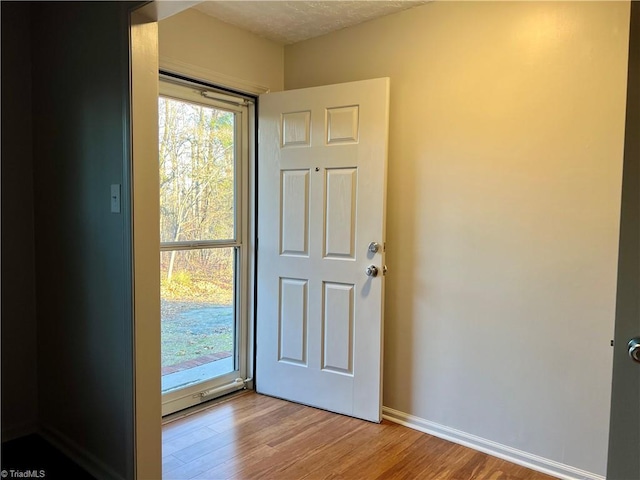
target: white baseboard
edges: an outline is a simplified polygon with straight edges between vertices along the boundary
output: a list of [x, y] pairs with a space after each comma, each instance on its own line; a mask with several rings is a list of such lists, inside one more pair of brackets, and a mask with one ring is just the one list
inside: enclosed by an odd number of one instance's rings
[[125, 480], [125, 478], [116, 472], [92, 454], [62, 433], [56, 429], [50, 426], [41, 426], [39, 433], [43, 437], [67, 456], [93, 476], [100, 479], [115, 480]]
[[388, 420], [451, 442], [462, 445], [522, 466], [565, 480], [605, 480], [605, 477], [532, 454], [445, 426], [387, 407], [383, 407], [383, 418]]

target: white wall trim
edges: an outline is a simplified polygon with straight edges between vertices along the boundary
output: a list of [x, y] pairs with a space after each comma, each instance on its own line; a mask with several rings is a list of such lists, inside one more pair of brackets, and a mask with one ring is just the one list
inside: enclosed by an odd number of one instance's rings
[[125, 480], [125, 478], [116, 472], [92, 454], [52, 426], [41, 426], [40, 435], [90, 474], [96, 478], [111, 480]]
[[148, 3], [137, 9], [137, 12], [146, 18], [156, 22], [170, 17], [195, 6], [201, 3], [204, 0], [180, 0], [174, 1], [162, 0], [160, 1], [153, 1]]
[[195, 65], [191, 64], [169, 57], [160, 55], [159, 60], [160, 70], [170, 73], [181, 75], [196, 80], [217, 85], [245, 93], [257, 95], [269, 92], [271, 88], [257, 84]]
[[434, 436], [490, 455], [564, 480], [605, 480], [605, 477], [526, 452], [430, 421], [387, 407], [383, 407], [383, 418], [387, 420]]

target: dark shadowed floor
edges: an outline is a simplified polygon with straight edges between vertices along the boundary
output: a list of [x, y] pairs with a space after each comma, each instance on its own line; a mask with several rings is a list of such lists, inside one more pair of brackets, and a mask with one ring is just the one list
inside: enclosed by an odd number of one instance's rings
[[[1, 453], [1, 469], [0, 474], [2, 478], [39, 478], [49, 480], [65, 479], [91, 480], [95, 478], [38, 435], [29, 435], [2, 444]], [[31, 474], [26, 474], [27, 470]]]

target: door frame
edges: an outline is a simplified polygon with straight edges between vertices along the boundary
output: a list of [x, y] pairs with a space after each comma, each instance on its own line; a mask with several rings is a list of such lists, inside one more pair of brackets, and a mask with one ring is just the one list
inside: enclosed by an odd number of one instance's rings
[[161, 374], [160, 297], [160, 272], [159, 249], [159, 174], [157, 166], [158, 148], [157, 134], [158, 112], [157, 102], [158, 90], [158, 35], [157, 12], [145, 12], [144, 8], [130, 13], [130, 133], [130, 192], [123, 192], [124, 199], [128, 193], [131, 205], [131, 235], [133, 319], [133, 416], [133, 478], [145, 479], [162, 478]]
[[[187, 0], [182, 2], [159, 2], [155, 1], [132, 7], [129, 27], [130, 41], [130, 75], [131, 102], [129, 106], [131, 146], [125, 156], [132, 156], [132, 222], [133, 238], [132, 242], [133, 270], [132, 274], [134, 302], [133, 372], [134, 382], [134, 474], [136, 478], [161, 478], [161, 434], [160, 361], [160, 329], [149, 319], [160, 318], [159, 305], [143, 295], [145, 291], [153, 290], [153, 284], [157, 281], [159, 292], [159, 261], [149, 262], [143, 251], [155, 240], [144, 238], [144, 225], [140, 197], [145, 189], [154, 189], [153, 182], [141, 177], [138, 169], [157, 145], [157, 138], [147, 132], [149, 122], [153, 122], [153, 108], [145, 110], [145, 100], [151, 96], [156, 104], [158, 69], [158, 43], [157, 22], [194, 6], [200, 1]], [[267, 88], [240, 81], [215, 72], [207, 72], [200, 68], [160, 58], [160, 67], [167, 71], [225, 86], [256, 95], [268, 92]], [[250, 176], [250, 190], [255, 191], [255, 170]], [[248, 336], [250, 345], [255, 344], [252, 332]], [[253, 306], [250, 302], [250, 318], [254, 318]], [[255, 241], [250, 236], [251, 247], [255, 252]], [[624, 348], [618, 340], [616, 349]], [[611, 410], [612, 419], [615, 413], [613, 403]], [[249, 222], [255, 226], [255, 215]], [[152, 163], [155, 169], [156, 161], [154, 157]], [[253, 263], [250, 271], [256, 271]], [[126, 201], [126, 191], [122, 197]]]
[[[253, 368], [252, 356], [253, 352], [253, 344], [248, 342], [248, 332], [254, 330], [250, 320], [250, 307], [253, 303], [253, 284], [255, 273], [252, 268], [255, 263], [255, 251], [248, 239], [255, 237], [255, 229], [250, 216], [255, 207], [251, 202], [255, 195], [249, 188], [249, 177], [255, 169], [256, 154], [254, 125], [255, 121], [255, 96], [222, 89], [217, 86], [169, 73], [160, 68], [159, 78], [159, 94], [188, 102], [192, 102], [232, 112], [240, 122], [236, 122], [234, 134], [235, 138], [235, 195], [234, 241], [212, 241], [178, 242], [174, 247], [180, 251], [203, 248], [240, 248], [234, 277], [234, 321], [237, 327], [234, 332], [234, 362], [238, 369], [214, 378], [162, 393], [162, 412], [163, 416], [172, 414], [180, 410], [194, 406], [227, 393], [246, 388], [249, 379], [252, 388]], [[194, 91], [205, 91], [212, 95], [217, 95], [223, 99], [198, 94]], [[160, 242], [160, 252], [171, 251]], [[235, 99], [239, 100], [237, 104], [231, 102]]]
[[[131, 140], [129, 150], [125, 155], [130, 158], [130, 192], [123, 192], [123, 198], [130, 194], [131, 210], [131, 236], [133, 315], [133, 405], [133, 466], [134, 478], [147, 479], [162, 478], [162, 425], [160, 312], [159, 211], [159, 177], [157, 165], [158, 147], [157, 131], [159, 76], [160, 71], [255, 97], [270, 90], [266, 87], [246, 82], [201, 68], [158, 57], [158, 22], [187, 9], [200, 2], [188, 0], [183, 2], [160, 2], [154, 1], [133, 7], [129, 10], [130, 92], [129, 114], [130, 120], [126, 133]], [[256, 172], [257, 112], [253, 113], [254, 122], [248, 124], [249, 144], [254, 153], [249, 155], [247, 200], [248, 210], [246, 252], [256, 252]], [[254, 356], [255, 280], [255, 253], [247, 256], [247, 359], [246, 388], [253, 389]]]

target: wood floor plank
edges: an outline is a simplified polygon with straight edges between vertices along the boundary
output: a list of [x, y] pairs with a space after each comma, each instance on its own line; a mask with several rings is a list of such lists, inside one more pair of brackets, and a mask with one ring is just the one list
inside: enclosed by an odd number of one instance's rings
[[[322, 412], [321, 417], [308, 432], [300, 433], [288, 438], [287, 441], [270, 444], [277, 452], [269, 461], [261, 464], [257, 468], [249, 469], [245, 468], [239, 472], [241, 478], [299, 478], [302, 476], [287, 472], [288, 467], [295, 465], [300, 469], [309, 469], [308, 465], [312, 464], [315, 453], [321, 451], [330, 440], [327, 432], [332, 431], [337, 439], [344, 435], [350, 427], [345, 425], [341, 417]], [[323, 461], [326, 462], [326, 456], [323, 456]]]
[[[221, 418], [210, 418], [206, 425], [212, 429], [221, 432], [231, 429], [237, 429], [241, 428], [248, 422], [254, 423], [260, 419], [271, 418], [273, 415], [280, 416], [286, 415], [288, 411], [292, 411], [299, 410], [299, 406], [294, 404], [286, 405], [283, 406], [280, 402], [269, 401], [256, 405], [243, 405], [243, 408], [234, 411], [232, 415]], [[281, 412], [282, 408], [287, 408], [287, 412]]]
[[[238, 410], [238, 414], [218, 419], [208, 413], [205, 419], [194, 419], [193, 421], [216, 433], [210, 437], [179, 450], [173, 450], [172, 455], [187, 463], [230, 443], [234, 443], [236, 449], [242, 447], [244, 443], [251, 442], [255, 444], [264, 439], [254, 437], [275, 434], [267, 428], [271, 425], [276, 423], [295, 412], [305, 413], [303, 407], [285, 402], [280, 402], [273, 405], [269, 402], [265, 402], [266, 408], [259, 406], [254, 406], [250, 412], [243, 408]], [[167, 444], [171, 445], [178, 437], [174, 434]]]
[[193, 478], [208, 479], [248, 478], [243, 473], [245, 470], [254, 468], [256, 465], [268, 462], [271, 457], [277, 453], [275, 449], [267, 445], [261, 445], [253, 449], [245, 451], [220, 465], [211, 469], [199, 476]]
[[398, 463], [408, 456], [407, 453], [412, 451], [412, 447], [417, 443], [426, 443], [424, 439], [424, 435], [416, 431], [412, 431], [408, 433], [403, 432], [404, 428], [395, 428], [389, 430], [389, 435], [392, 436], [392, 441], [384, 448], [376, 450], [376, 462], [368, 462], [367, 460], [370, 450], [362, 447], [358, 452], [358, 457], [356, 462], [352, 461], [345, 465], [336, 467], [336, 471], [347, 478], [353, 478], [357, 475], [362, 475], [366, 478], [374, 479], [377, 478], [384, 478], [383, 475]]
[[170, 480], [202, 479], [267, 480], [394, 480], [398, 479], [443, 480], [547, 480], [551, 477], [462, 446], [386, 421], [376, 424], [256, 394], [249, 393], [168, 423], [163, 428], [163, 478]]
[[183, 435], [178, 435], [168, 440], [163, 442], [162, 453], [163, 457], [177, 452], [186, 449], [186, 448], [199, 443], [204, 440], [215, 436], [219, 436], [219, 433], [207, 427], [201, 427], [196, 429], [191, 430]]
[[162, 457], [162, 471], [165, 472], [169, 472], [182, 465], [185, 463], [176, 458], [171, 455], [167, 455]]
[[243, 394], [233, 398], [233, 404], [229, 400], [215, 404], [210, 407], [200, 411], [176, 418], [163, 425], [163, 442], [175, 436], [180, 435], [187, 431], [207, 426], [211, 426], [211, 424], [223, 422], [230, 417], [240, 418], [247, 414], [254, 415], [258, 406], [262, 412], [267, 411], [272, 407], [276, 408], [280, 406], [278, 399], [273, 399], [269, 397], [261, 398], [257, 395], [247, 394]]
[[[276, 454], [255, 465], [244, 465], [237, 472], [238, 478], [271, 478], [284, 465], [299, 461], [308, 450], [318, 444], [311, 437], [310, 432], [318, 430], [318, 426], [327, 423], [336, 422], [340, 418], [319, 410], [302, 407], [302, 410], [291, 413], [288, 417], [276, 423], [269, 425], [260, 432], [260, 443], [266, 444], [275, 450]], [[242, 443], [241, 449], [252, 450], [257, 437], [254, 433], [246, 439], [248, 443]], [[300, 443], [304, 445], [302, 452], [292, 447]], [[305, 437], [300, 441], [299, 436]]]

